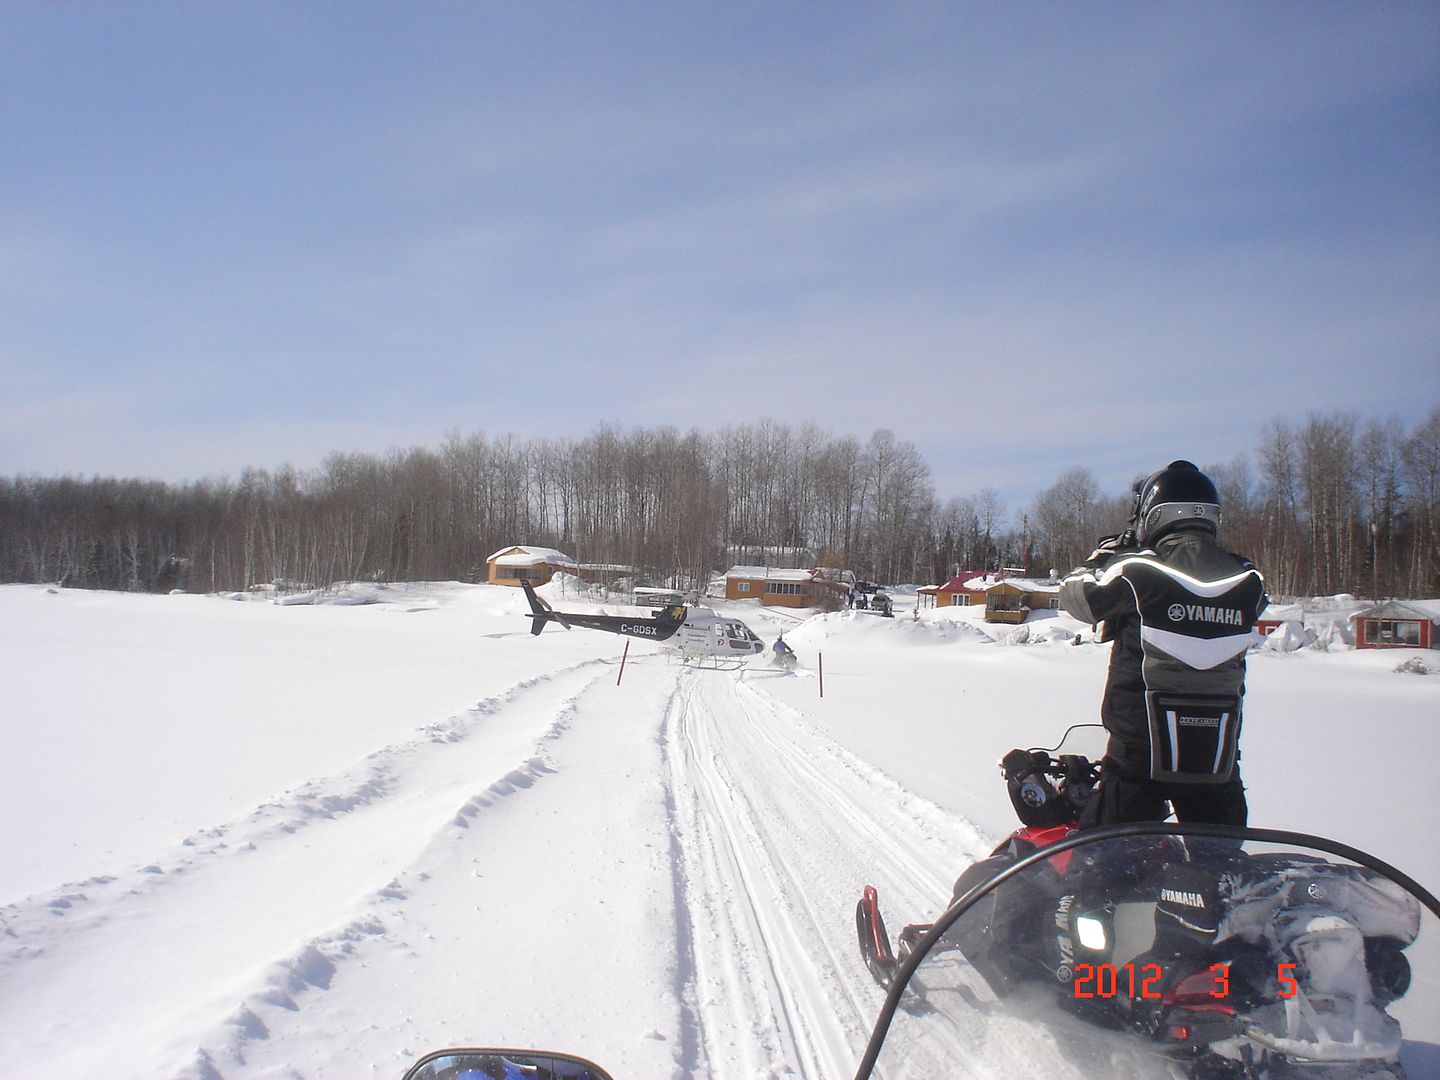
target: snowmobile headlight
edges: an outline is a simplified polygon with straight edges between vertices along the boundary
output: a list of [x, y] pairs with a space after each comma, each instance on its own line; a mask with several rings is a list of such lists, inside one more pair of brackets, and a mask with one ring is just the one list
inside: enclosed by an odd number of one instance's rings
[[1027, 781], [1020, 787], [1020, 797], [1028, 805], [1034, 807], [1041, 807], [1048, 801], [1049, 793], [1045, 787], [1034, 781]]
[[1088, 915], [1080, 915], [1076, 920], [1075, 924], [1076, 936], [1081, 946], [1090, 951], [1100, 953], [1106, 952], [1108, 947], [1105, 923], [1099, 918]]

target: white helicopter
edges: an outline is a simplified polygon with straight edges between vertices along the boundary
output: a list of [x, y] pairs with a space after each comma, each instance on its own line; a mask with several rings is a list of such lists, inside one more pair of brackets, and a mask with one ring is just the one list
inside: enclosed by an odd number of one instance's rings
[[654, 641], [687, 657], [726, 657], [737, 658], [762, 653], [765, 644], [739, 619], [723, 618], [706, 609], [675, 605], [655, 610], [654, 618], [558, 612], [538, 596], [530, 584], [525, 581], [522, 585], [530, 605], [533, 635], [539, 635], [547, 622], [556, 622], [567, 629], [578, 626]]

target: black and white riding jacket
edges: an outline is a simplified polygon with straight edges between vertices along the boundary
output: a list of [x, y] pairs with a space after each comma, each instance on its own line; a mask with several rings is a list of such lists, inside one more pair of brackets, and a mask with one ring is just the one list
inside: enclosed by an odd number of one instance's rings
[[1250, 561], [1222, 549], [1207, 531], [1173, 531], [1151, 548], [1100, 555], [1069, 573], [1062, 586], [1059, 600], [1064, 611], [1092, 625], [1104, 624], [1103, 638], [1114, 641], [1101, 713], [1112, 740], [1106, 757], [1122, 774], [1164, 782], [1226, 782], [1233, 776], [1238, 747], [1247, 650], [1254, 640], [1253, 626], [1268, 601], [1263, 579]]

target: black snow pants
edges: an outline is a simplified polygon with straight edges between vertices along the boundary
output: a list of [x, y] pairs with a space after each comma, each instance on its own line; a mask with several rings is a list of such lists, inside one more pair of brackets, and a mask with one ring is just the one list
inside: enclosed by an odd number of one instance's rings
[[1192, 783], [1164, 784], [1132, 777], [1106, 767], [1109, 760], [1102, 764], [1101, 778], [1081, 815], [1080, 824], [1082, 829], [1138, 821], [1164, 821], [1172, 808], [1180, 823], [1205, 823], [1244, 827], [1248, 820], [1248, 806], [1238, 764], [1229, 782], [1219, 784]]

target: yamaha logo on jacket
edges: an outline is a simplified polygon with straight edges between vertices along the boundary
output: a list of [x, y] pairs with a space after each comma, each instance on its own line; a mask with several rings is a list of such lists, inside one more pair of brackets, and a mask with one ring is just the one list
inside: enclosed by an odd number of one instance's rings
[[1244, 612], [1237, 608], [1220, 608], [1197, 605], [1185, 605], [1177, 603], [1171, 605], [1168, 611], [1169, 619], [1173, 622], [1182, 622], [1187, 620], [1215, 622], [1233, 626], [1247, 626], [1247, 621]]

